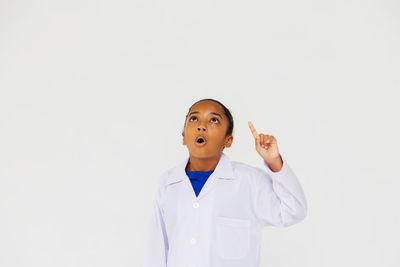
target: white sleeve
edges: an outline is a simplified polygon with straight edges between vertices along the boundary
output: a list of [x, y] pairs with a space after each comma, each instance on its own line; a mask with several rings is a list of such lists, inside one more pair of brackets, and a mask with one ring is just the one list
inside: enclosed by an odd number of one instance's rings
[[261, 170], [257, 173], [254, 185], [254, 209], [257, 216], [263, 226], [271, 225], [281, 228], [292, 225], [304, 219], [307, 214], [307, 203], [305, 195], [297, 177], [291, 169], [285, 159], [281, 156], [283, 163], [282, 169], [277, 172], [273, 172], [265, 161], [263, 161], [266, 171]]
[[169, 246], [168, 241], [163, 215], [162, 208], [160, 205], [160, 187], [158, 187], [153, 207], [153, 213], [150, 225], [146, 250], [145, 252], [144, 267], [167, 267], [167, 259]]

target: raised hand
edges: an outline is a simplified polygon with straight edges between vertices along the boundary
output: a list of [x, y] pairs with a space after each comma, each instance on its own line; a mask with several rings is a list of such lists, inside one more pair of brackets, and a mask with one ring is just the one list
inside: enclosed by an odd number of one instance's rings
[[255, 146], [256, 150], [261, 157], [266, 161], [273, 171], [279, 171], [281, 168], [283, 163], [279, 152], [276, 138], [272, 135], [258, 134], [251, 121], [248, 121], [248, 124], [251, 131], [254, 137], [255, 141]]

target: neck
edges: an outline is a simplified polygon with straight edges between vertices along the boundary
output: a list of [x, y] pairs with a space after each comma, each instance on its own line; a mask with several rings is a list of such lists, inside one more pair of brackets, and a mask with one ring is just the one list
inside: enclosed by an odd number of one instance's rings
[[221, 155], [216, 156], [218, 157], [208, 158], [196, 158], [192, 156], [190, 156], [190, 160], [186, 167], [186, 170], [189, 171], [208, 171], [215, 170], [221, 156]]

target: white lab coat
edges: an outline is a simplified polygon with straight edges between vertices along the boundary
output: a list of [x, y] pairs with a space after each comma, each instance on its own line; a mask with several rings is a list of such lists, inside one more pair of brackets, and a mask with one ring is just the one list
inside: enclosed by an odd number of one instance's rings
[[267, 226], [285, 227], [295, 224], [306, 217], [307, 209], [306, 197], [296, 176], [282, 156], [283, 164], [282, 169], [278, 172], [273, 172], [264, 160], [264, 169], [254, 167], [244, 163], [233, 161], [223, 152], [215, 169], [206, 182], [197, 197], [189, 179], [185, 173], [185, 169], [189, 156], [178, 165], [163, 172], [159, 178], [155, 198], [151, 224], [149, 231], [144, 267], [259, 267], [259, 256], [262, 227]]

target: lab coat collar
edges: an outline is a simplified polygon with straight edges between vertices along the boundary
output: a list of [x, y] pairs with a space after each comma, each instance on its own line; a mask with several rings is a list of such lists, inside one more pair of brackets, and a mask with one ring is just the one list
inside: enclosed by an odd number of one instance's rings
[[[208, 179], [212, 178], [227, 179], [235, 179], [235, 178], [232, 166], [231, 160], [223, 151], [218, 162], [218, 163], [214, 171], [210, 176]], [[187, 156], [185, 160], [175, 167], [172, 170], [168, 176], [167, 181], [167, 185], [169, 184], [178, 182], [183, 180], [184, 179], [189, 179], [186, 174], [185, 169], [188, 162], [191, 156]]]

